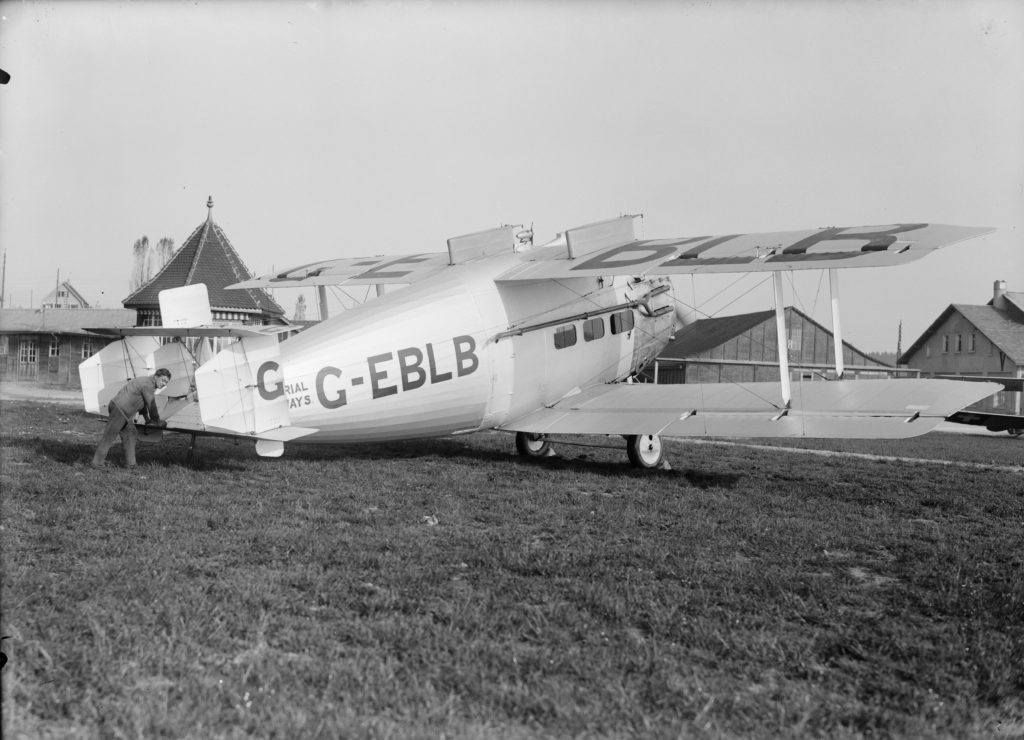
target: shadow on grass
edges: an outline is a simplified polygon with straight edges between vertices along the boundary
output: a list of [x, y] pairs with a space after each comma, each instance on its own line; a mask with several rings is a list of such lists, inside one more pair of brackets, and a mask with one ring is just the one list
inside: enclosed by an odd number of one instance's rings
[[[549, 470], [664, 481], [684, 479], [689, 485], [699, 488], [734, 488], [741, 476], [736, 474], [708, 473], [696, 470], [639, 470], [625, 461], [594, 460], [585, 455], [575, 458], [559, 456], [540, 460], [527, 460], [511, 450], [465, 443], [448, 438], [427, 439], [393, 442], [323, 446], [303, 444], [290, 445], [284, 458], [259, 458], [246, 442], [211, 437], [197, 437], [193, 459], [188, 456], [189, 436], [168, 434], [161, 443], [139, 442], [136, 455], [140, 464], [169, 468], [186, 467], [197, 471], [240, 470], [253, 461], [269, 465], [281, 462], [325, 462], [346, 460], [371, 464], [378, 461], [412, 460], [441, 457], [455, 465], [506, 463]], [[98, 433], [94, 440], [64, 440], [39, 436], [3, 437], [2, 446], [34, 451], [61, 465], [89, 464], [99, 440]], [[123, 465], [123, 452], [119, 442], [111, 448], [107, 463], [114, 466]]]
[[[173, 443], [163, 442], [159, 444], [141, 443], [136, 447], [138, 464], [159, 466], [164, 468], [187, 467], [197, 470], [239, 470], [245, 468], [242, 460], [234, 457], [216, 456], [210, 451], [204, 456], [200, 450], [190, 464], [187, 459], [188, 439]], [[90, 464], [98, 442], [98, 438], [91, 442], [68, 441], [38, 437], [5, 438], [1, 445], [7, 448], [20, 448], [35, 452], [56, 463], [64, 465]], [[123, 450], [118, 441], [111, 449], [107, 458], [107, 465], [115, 467], [122, 465], [124, 460]]]

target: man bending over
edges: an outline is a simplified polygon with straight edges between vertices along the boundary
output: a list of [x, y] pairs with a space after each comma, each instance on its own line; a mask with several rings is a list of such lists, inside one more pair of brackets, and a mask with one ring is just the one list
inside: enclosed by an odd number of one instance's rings
[[166, 427], [166, 422], [160, 420], [155, 401], [155, 391], [164, 388], [171, 379], [171, 372], [164, 368], [160, 368], [151, 376], [136, 378], [128, 382], [109, 403], [108, 408], [109, 417], [92, 461], [92, 467], [103, 467], [108, 452], [116, 437], [120, 434], [124, 450], [126, 467], [136, 467], [136, 448], [137, 434], [133, 420], [140, 411], [149, 423], [162, 427]]

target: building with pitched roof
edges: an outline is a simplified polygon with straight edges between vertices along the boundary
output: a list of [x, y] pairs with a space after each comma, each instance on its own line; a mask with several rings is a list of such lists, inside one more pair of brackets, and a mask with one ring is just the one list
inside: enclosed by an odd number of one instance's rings
[[208, 213], [206, 221], [195, 229], [159, 272], [122, 302], [125, 307], [137, 311], [139, 326], [154, 326], [162, 324], [158, 297], [161, 290], [202, 283], [207, 287], [213, 319], [218, 322], [234, 322], [254, 325], [287, 324], [284, 311], [267, 291], [260, 289], [226, 290], [226, 286], [249, 279], [253, 277], [222, 229], [212, 220], [213, 196], [207, 201]]
[[91, 308], [89, 304], [79, 291], [72, 286], [69, 281], [64, 281], [59, 283], [57, 287], [43, 298], [41, 304], [42, 308], [79, 309], [86, 309]]
[[[699, 383], [779, 381], [777, 329], [774, 309], [759, 312], [698, 320], [677, 331], [674, 338], [645, 371], [647, 378], [660, 383]], [[794, 379], [816, 380], [835, 377], [833, 333], [796, 308], [787, 307], [785, 311], [790, 369]], [[847, 343], [843, 342], [844, 377], [887, 377], [896, 369]]]
[[[994, 284], [992, 299], [984, 305], [950, 304], [898, 360], [928, 376], [956, 375], [1002, 379], [1024, 379], [1024, 293], [1008, 291], [1006, 282], [998, 279]], [[1021, 392], [1008, 390], [997, 394], [972, 408], [1021, 414], [1022, 410]]]
[[135, 324], [136, 314], [134, 310], [78, 308], [74, 310], [45, 308], [41, 309], [0, 309], [0, 381], [28, 383], [76, 388], [81, 388], [78, 367], [79, 363], [118, 338], [98, 335], [88, 331], [85, 327], [131, 326]]

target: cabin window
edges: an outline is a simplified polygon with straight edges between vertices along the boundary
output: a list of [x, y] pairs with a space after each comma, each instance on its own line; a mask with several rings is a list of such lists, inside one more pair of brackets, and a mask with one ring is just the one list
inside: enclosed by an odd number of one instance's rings
[[574, 325], [566, 325], [556, 329], [554, 335], [554, 345], [556, 349], [561, 349], [573, 346], [577, 341], [577, 333]]
[[592, 319], [586, 320], [583, 325], [583, 330], [584, 340], [588, 342], [602, 338], [605, 334], [605, 329], [603, 319], [599, 317]]
[[48, 357], [59, 357], [60, 353], [60, 342], [59, 337], [54, 337], [50, 338]]
[[624, 311], [612, 314], [611, 319], [611, 328], [612, 334], [619, 334], [628, 332], [632, 330], [634, 326], [634, 316], [631, 310]]

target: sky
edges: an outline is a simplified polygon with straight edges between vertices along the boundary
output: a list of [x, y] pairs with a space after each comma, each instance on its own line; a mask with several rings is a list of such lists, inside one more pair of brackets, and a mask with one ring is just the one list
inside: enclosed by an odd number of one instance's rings
[[[950, 303], [985, 304], [997, 278], [1024, 292], [1024, 4], [1010, 0], [867, 1], [542, 2], [161, 2], [12, 2], [0, 2], [0, 65], [12, 78], [0, 91], [0, 246], [6, 254], [6, 307], [37, 305], [61, 275], [96, 305], [116, 308], [129, 293], [132, 246], [143, 235], [182, 242], [207, 218], [206, 197], [214, 197], [213, 216], [254, 274], [333, 257], [444, 251], [446, 238], [509, 223], [533, 225], [538, 244], [571, 227], [630, 213], [642, 213], [644, 238], [919, 222], [995, 227], [997, 231], [898, 268], [846, 270], [840, 275], [844, 338], [866, 351], [895, 351], [901, 321], [905, 350]], [[772, 295], [762, 276], [688, 278], [680, 297], [713, 316], [770, 308]], [[785, 298], [829, 326], [828, 278], [813, 270], [796, 275]], [[278, 290], [277, 299], [290, 315], [297, 293]]]

